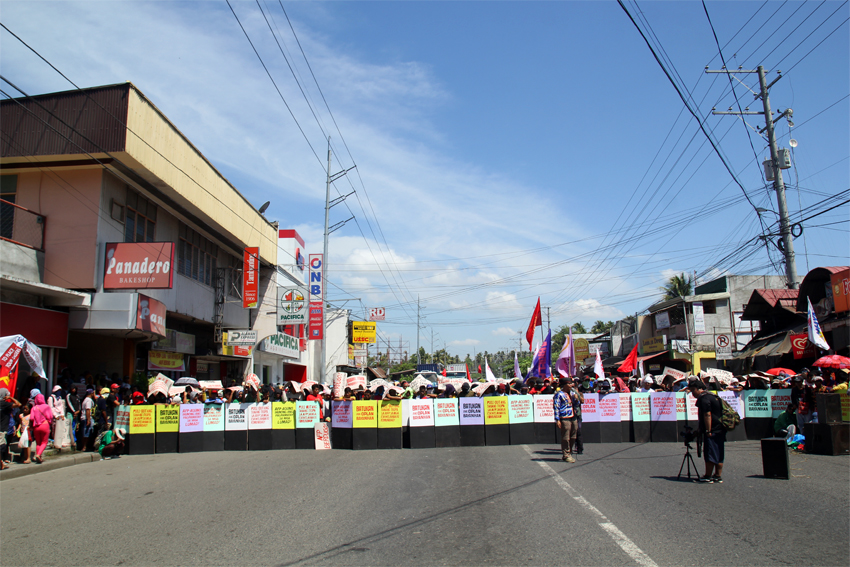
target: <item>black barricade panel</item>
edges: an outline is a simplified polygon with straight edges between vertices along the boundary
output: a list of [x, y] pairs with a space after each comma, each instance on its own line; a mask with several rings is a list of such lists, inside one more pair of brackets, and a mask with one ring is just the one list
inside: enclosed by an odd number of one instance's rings
[[460, 433], [460, 425], [451, 425], [449, 426], [443, 426], [435, 427], [435, 437], [436, 447], [457, 447], [461, 446]]
[[620, 421], [621, 431], [621, 442], [635, 442], [635, 437], [633, 425], [632, 421]]
[[460, 440], [461, 446], [482, 446], [486, 445], [485, 429], [485, 425], [462, 425], [460, 428]]
[[410, 448], [414, 449], [427, 448], [436, 448], [436, 438], [435, 427], [423, 426], [425, 427], [410, 427]]
[[533, 421], [528, 423], [518, 423], [509, 425], [509, 429], [510, 445], [535, 444], [535, 430]]
[[638, 422], [633, 422], [634, 442], [639, 443], [646, 443], [650, 442], [650, 421], [640, 421]]
[[[727, 431], [726, 436], [727, 441], [747, 441], [747, 435], [745, 423], [746, 419], [742, 419], [734, 430]], [[696, 430], [699, 425], [695, 424], [693, 426]], [[771, 430], [772, 432], [772, 425]]]
[[203, 432], [202, 442], [203, 451], [224, 451], [224, 431], [212, 431], [206, 432]]
[[402, 438], [403, 448], [407, 449], [411, 448], [410, 439], [410, 430], [409, 426], [402, 426]]
[[179, 433], [178, 446], [179, 452], [183, 453], [190, 452], [199, 452], [204, 450], [203, 445], [203, 440], [204, 432], [187, 432], [185, 433]]
[[271, 440], [273, 450], [288, 450], [296, 448], [295, 435], [295, 429], [272, 429]]
[[378, 448], [378, 428], [352, 428], [352, 450], [373, 450]]
[[600, 430], [600, 443], [618, 443], [622, 442], [622, 438], [621, 431], [622, 431], [621, 422], [599, 422]]
[[600, 422], [581, 422], [580, 426], [583, 443], [601, 443], [600, 430]]
[[819, 393], [816, 396], [816, 403], [819, 423], [825, 424], [832, 423], [838, 423], [842, 422], [841, 394]]
[[679, 438], [679, 435], [677, 427], [677, 422], [673, 421], [652, 421], [650, 424], [650, 438], [651, 442], [677, 442]]
[[498, 424], [488, 425], [484, 424], [485, 432], [486, 445], [490, 446], [509, 445], [510, 443], [510, 424]]
[[540, 444], [560, 444], [560, 429], [556, 426], [554, 421], [550, 422], [534, 422], [535, 439], [535, 443]]
[[761, 440], [761, 445], [763, 468], [763, 475], [768, 478], [790, 479], [790, 466], [788, 449], [785, 438], [765, 438]]
[[178, 451], [178, 432], [167, 432], [165, 433], [156, 433], [156, 453], [173, 453]]
[[[773, 426], [774, 418], [763, 418], [749, 417], [742, 421], [743, 423], [746, 434], [747, 440], [759, 440], [763, 438], [774, 436]], [[740, 423], [736, 429], [736, 430], [741, 427]]]
[[257, 429], [248, 431], [248, 450], [254, 451], [259, 450], [272, 450], [272, 429]]
[[[378, 428], [377, 447], [379, 449], [402, 449], [403, 439], [402, 432], [402, 428]], [[337, 448], [335, 444], [333, 448]]]
[[332, 445], [333, 449], [339, 449], [352, 450], [352, 428], [332, 428]]
[[804, 425], [805, 447], [807, 453], [826, 455], [842, 455], [850, 453], [850, 424], [846, 423], [809, 423]]
[[128, 435], [128, 451], [130, 455], [143, 455], [155, 453], [155, 434], [151, 433], [152, 434], [132, 434]]
[[224, 436], [225, 440], [224, 449], [228, 451], [246, 451], [248, 446], [247, 441], [247, 430], [238, 430], [236, 431], [225, 431]]
[[315, 434], [313, 428], [296, 428], [295, 431], [296, 449], [308, 449], [315, 450]]

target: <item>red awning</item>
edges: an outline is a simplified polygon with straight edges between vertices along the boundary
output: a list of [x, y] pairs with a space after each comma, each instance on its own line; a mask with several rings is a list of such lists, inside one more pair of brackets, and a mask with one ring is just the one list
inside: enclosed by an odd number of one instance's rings
[[68, 313], [3, 302], [0, 306], [0, 336], [6, 336], [19, 334], [24, 336], [30, 342], [41, 347], [67, 348], [68, 338]]

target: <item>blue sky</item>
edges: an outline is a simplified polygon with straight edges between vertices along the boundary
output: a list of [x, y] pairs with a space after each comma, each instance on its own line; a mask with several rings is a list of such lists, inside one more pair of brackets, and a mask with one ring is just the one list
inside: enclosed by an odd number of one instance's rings
[[[255, 2], [231, 2], [293, 112], [292, 119], [225, 2], [22, 2], [2, 0], [1, 21], [79, 85], [90, 86], [132, 80], [253, 203], [272, 202], [267, 216], [304, 234], [310, 251], [320, 251], [323, 216], [325, 135], [333, 137], [334, 171], [357, 164], [357, 170], [335, 184], [339, 192], [359, 191], [346, 202], [357, 219], [331, 235], [329, 265], [330, 299], [359, 298], [345, 305], [361, 316], [365, 307], [386, 306], [387, 322], [379, 325], [381, 338], [416, 346], [416, 296], [422, 304], [421, 344], [430, 350], [432, 329], [436, 345], [459, 355], [516, 346], [538, 296], [551, 313], [552, 327], [577, 321], [588, 324], [642, 311], [659, 297], [658, 288], [671, 273], [697, 271], [701, 282], [724, 273], [782, 273], [779, 253], [760, 246], [741, 247], [762, 232], [756, 212], [708, 144], [631, 22], [616, 2], [287, 2], [283, 3], [322, 90], [319, 94], [278, 3], [260, 2], [298, 74], [320, 124], [314, 119]], [[850, 156], [848, 3], [844, 2], [707, 2], [728, 66], [788, 71], [771, 90], [772, 108], [794, 108], [795, 167], [786, 171], [789, 208], [798, 219], [823, 210], [817, 203], [850, 187]], [[700, 2], [627, 2], [643, 30], [653, 34], [730, 165], [768, 226], [775, 221], [776, 200], [763, 181], [760, 163], [767, 155], [764, 141], [734, 117], [710, 116], [713, 105], [722, 111], [734, 104], [725, 76], [703, 74], [704, 67], [720, 68], [716, 44]], [[795, 240], [798, 270], [848, 263], [848, 206], [806, 220], [804, 236]], [[4, 76], [31, 94], [66, 90], [72, 87], [4, 31], [0, 31], [0, 67]], [[743, 85], [735, 84], [742, 106], [760, 109]], [[789, 129], [784, 119], [776, 127], [782, 145], [788, 146]], [[351, 216], [343, 205], [333, 209], [331, 224]], [[751, 88], [757, 81], [752, 75], [739, 77]], [[321, 100], [326, 98], [341, 136]], [[731, 262], [719, 260], [740, 248]]]

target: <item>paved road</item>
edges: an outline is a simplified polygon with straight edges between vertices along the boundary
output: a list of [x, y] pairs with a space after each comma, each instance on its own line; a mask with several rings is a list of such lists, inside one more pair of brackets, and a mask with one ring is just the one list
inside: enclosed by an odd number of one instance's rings
[[5, 565], [535, 565], [847, 565], [850, 560], [850, 495], [850, 458], [792, 454], [792, 481], [762, 479], [759, 445], [755, 442], [727, 443], [727, 467], [722, 485], [700, 485], [675, 480], [682, 457], [680, 444], [590, 445], [577, 464], [562, 463], [555, 448], [541, 445], [393, 451], [292, 451], [138, 456], [71, 467], [0, 482], [0, 564]]

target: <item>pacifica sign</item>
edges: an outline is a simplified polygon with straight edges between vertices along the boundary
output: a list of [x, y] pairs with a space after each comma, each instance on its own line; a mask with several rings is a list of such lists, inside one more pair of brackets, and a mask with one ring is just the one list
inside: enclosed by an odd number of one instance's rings
[[103, 289], [169, 289], [173, 287], [173, 276], [174, 242], [148, 242], [144, 243], [107, 243], [103, 284]]

